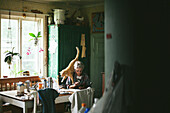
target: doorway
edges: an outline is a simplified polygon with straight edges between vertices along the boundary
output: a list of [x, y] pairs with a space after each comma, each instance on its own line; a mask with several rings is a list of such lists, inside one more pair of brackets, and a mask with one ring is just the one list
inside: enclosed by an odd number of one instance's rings
[[91, 74], [90, 72], [90, 78], [93, 84], [92, 83], [92, 87], [96, 90], [95, 91], [94, 97], [100, 98], [102, 95], [102, 76], [101, 72], [104, 72], [104, 34], [102, 33], [98, 34], [91, 34], [91, 65], [90, 63], [91, 67], [90, 65], [91, 69], [90, 68], [91, 72], [90, 70]]

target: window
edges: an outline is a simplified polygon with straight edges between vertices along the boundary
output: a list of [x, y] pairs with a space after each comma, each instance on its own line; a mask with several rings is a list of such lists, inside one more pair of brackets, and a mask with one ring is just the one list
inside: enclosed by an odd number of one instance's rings
[[[25, 71], [29, 71], [30, 73], [30, 75], [37, 75], [42, 76], [43, 68], [43, 33], [43, 29], [42, 20], [44, 19], [36, 19], [36, 21], [35, 22], [35, 17], [32, 17], [32, 19], [24, 19], [20, 17], [21, 18], [12, 18], [10, 19], [1, 17], [1, 77], [5, 76], [14, 77], [22, 75], [22, 72]], [[15, 56], [14, 55], [12, 64], [10, 66], [10, 70], [8, 64], [4, 62], [5, 56], [5, 51], [11, 51], [14, 46], [14, 51], [15, 53], [19, 53], [22, 57], [20, 60], [18, 56]], [[32, 37], [28, 34], [30, 33], [34, 33], [37, 37], [37, 34], [40, 30], [42, 38], [41, 36], [39, 39], [37, 47], [36, 45], [35, 47], [34, 40], [29, 41], [34, 37]], [[8, 36], [8, 29], [9, 21], [11, 26], [11, 27], [12, 43], [9, 43], [7, 34]]]

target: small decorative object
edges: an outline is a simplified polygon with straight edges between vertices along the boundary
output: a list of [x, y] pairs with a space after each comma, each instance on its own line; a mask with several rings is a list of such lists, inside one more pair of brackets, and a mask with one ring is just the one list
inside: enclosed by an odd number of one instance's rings
[[31, 48], [29, 47], [26, 54], [29, 55], [31, 54]]
[[65, 10], [61, 9], [54, 9], [54, 20], [55, 24], [64, 24], [65, 18]]
[[32, 37], [34, 37], [28, 41], [34, 40], [35, 42], [34, 43], [36, 47], [38, 44], [39, 38], [42, 37], [41, 34], [41, 32], [38, 32], [37, 37], [34, 33], [30, 33], [28, 34]]
[[11, 47], [12, 45], [12, 30], [10, 21], [11, 19], [11, 13], [9, 9], [9, 20], [8, 27], [7, 38], [7, 42], [5, 43], [10, 44]]
[[3, 53], [6, 53], [4, 61], [5, 62], [9, 65], [9, 70], [10, 68], [11, 63], [12, 65], [13, 56], [17, 56], [16, 55], [21, 59], [22, 58], [19, 53], [14, 53], [13, 51], [15, 47], [14, 48], [13, 46], [12, 51], [8, 51], [8, 50]]
[[27, 92], [30, 92], [30, 80], [27, 80], [26, 82], [25, 80]]
[[92, 13], [92, 25], [91, 23], [92, 26], [91, 27], [92, 33], [100, 33], [104, 32], [104, 12], [99, 12], [95, 13]]
[[39, 52], [43, 52], [44, 51], [41, 47], [39, 51]]
[[53, 82], [52, 77], [48, 77], [48, 83], [49, 87], [48, 85], [49, 88], [53, 88]]
[[18, 84], [17, 82], [17, 96], [24, 96], [24, 86], [23, 82], [19, 82]]
[[85, 41], [85, 34], [81, 34], [81, 40], [82, 52], [81, 58], [82, 58], [86, 57], [85, 50], [86, 52]]
[[38, 10], [31, 10], [32, 14], [33, 13], [43, 14], [44, 13]]
[[52, 19], [52, 16], [49, 16], [48, 19], [48, 25], [51, 25], [52, 21], [53, 17]]
[[3, 78], [8, 78], [8, 76], [3, 76]]
[[43, 88], [43, 83], [41, 82], [38, 83], [38, 88], [39, 90]]
[[28, 71], [23, 71], [23, 76], [30, 76], [30, 72]]

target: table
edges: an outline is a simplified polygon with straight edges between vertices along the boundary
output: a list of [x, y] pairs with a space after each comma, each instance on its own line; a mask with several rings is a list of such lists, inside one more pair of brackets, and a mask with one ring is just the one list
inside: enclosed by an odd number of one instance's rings
[[[2, 110], [1, 108], [2, 102], [6, 102], [19, 107], [22, 108], [23, 108], [23, 113], [28, 113], [28, 108], [33, 108], [33, 99], [27, 99], [22, 97], [16, 96], [17, 94], [17, 90], [13, 90], [9, 91], [4, 91], [0, 92], [0, 109], [0, 113], [2, 112], [1, 109]], [[69, 99], [68, 99], [71, 94], [65, 94], [67, 95], [62, 94], [60, 95], [58, 95], [60, 96], [56, 98], [55, 103], [57, 104], [67, 102], [69, 102]]]
[[[2, 105], [2, 102], [6, 102], [19, 107], [23, 108], [23, 113], [28, 113], [28, 108], [32, 108], [33, 106], [33, 99], [25, 99], [21, 97], [15, 95], [17, 95], [17, 90], [13, 90], [9, 91], [4, 91], [0, 92], [0, 100]], [[1, 108], [0, 110], [2, 110]]]

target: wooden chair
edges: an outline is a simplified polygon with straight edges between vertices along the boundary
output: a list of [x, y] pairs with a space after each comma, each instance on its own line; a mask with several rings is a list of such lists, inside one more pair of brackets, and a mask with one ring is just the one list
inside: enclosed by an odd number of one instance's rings
[[0, 91], [15, 90], [16, 90], [17, 83], [20, 82], [24, 82], [28, 80], [30, 81], [30, 86], [34, 85], [38, 82], [41, 82], [41, 78], [40, 80], [39, 76], [25, 76], [23, 77], [8, 78], [1, 78], [0, 81]]

